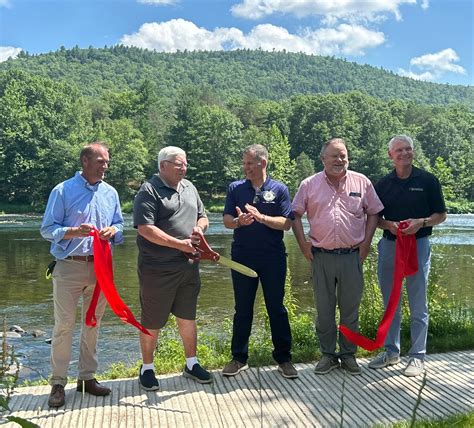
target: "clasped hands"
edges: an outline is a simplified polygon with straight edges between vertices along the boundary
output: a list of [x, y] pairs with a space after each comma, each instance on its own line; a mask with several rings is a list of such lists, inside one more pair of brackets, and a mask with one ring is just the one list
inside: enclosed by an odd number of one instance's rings
[[[416, 234], [419, 229], [423, 227], [423, 218], [416, 219], [409, 219], [403, 221], [409, 225], [405, 228], [400, 230], [403, 235], [409, 235]], [[389, 224], [389, 230], [392, 234], [396, 236], [399, 226], [402, 221], [390, 221]]]
[[[76, 232], [77, 236], [80, 237], [88, 237], [93, 230], [95, 229], [94, 225], [85, 223], [84, 223], [77, 227]], [[100, 239], [108, 241], [113, 238], [116, 232], [116, 229], [112, 226], [108, 226], [103, 228], [99, 231], [99, 235]]]
[[254, 206], [247, 203], [245, 206], [247, 212], [243, 212], [238, 206], [236, 207], [238, 222], [240, 226], [247, 226], [251, 224], [255, 221], [259, 222], [263, 222], [264, 215], [260, 213], [258, 209]]

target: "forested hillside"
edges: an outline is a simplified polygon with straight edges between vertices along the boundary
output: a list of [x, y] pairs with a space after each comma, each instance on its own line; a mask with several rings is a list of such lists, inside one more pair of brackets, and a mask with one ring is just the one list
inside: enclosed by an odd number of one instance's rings
[[[405, 133], [414, 137], [418, 164], [440, 177], [451, 211], [473, 211], [474, 177], [474, 115], [471, 103], [466, 101], [472, 94], [473, 87], [456, 87], [411, 81], [368, 67], [363, 67], [330, 58], [258, 51], [199, 53], [158, 54], [131, 48], [118, 48], [62, 51], [33, 57], [24, 56], [0, 65], [0, 204], [27, 204], [36, 209], [42, 208], [52, 187], [79, 169], [78, 154], [83, 143], [99, 139], [109, 143], [112, 162], [106, 178], [119, 192], [122, 202], [130, 203], [140, 183], [156, 171], [156, 154], [164, 145], [178, 145], [187, 151], [190, 167], [187, 174], [207, 200], [223, 196], [230, 181], [241, 177], [241, 151], [247, 144], [262, 143], [270, 149], [270, 175], [286, 182], [293, 193], [303, 178], [321, 169], [319, 153], [322, 144], [331, 137], [343, 137], [348, 143], [351, 169], [364, 173], [375, 181], [391, 170], [391, 164], [387, 155], [387, 143], [394, 134]], [[351, 81], [367, 87], [351, 92]], [[418, 94], [415, 100], [408, 100], [407, 93]], [[449, 100], [459, 102], [445, 104]]]
[[335, 58], [294, 53], [242, 50], [230, 51], [158, 53], [131, 47], [116, 46], [102, 49], [61, 49], [53, 53], [31, 56], [22, 52], [19, 58], [0, 64], [0, 70], [16, 68], [28, 71], [33, 74], [76, 83], [82, 94], [97, 96], [108, 90], [114, 91], [137, 88], [144, 79], [152, 81], [162, 96], [175, 96], [178, 89], [188, 85], [209, 86], [217, 93], [226, 97], [235, 95], [277, 100], [300, 94], [331, 93], [337, 94], [357, 90], [381, 99], [388, 100], [395, 98], [427, 104], [463, 103], [474, 109], [474, 87], [442, 85], [405, 78], [384, 70]]

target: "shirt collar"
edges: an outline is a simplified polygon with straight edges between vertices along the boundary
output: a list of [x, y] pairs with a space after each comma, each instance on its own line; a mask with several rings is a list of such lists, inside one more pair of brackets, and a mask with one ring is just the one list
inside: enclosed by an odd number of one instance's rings
[[83, 184], [85, 188], [91, 191], [97, 191], [99, 186], [102, 182], [102, 180], [100, 180], [96, 183], [92, 185], [84, 178], [81, 171], [77, 171], [75, 175], [76, 179], [80, 180]]
[[178, 192], [186, 187], [187, 187], [187, 185], [184, 180], [184, 179], [179, 182], [178, 185], [177, 189], [174, 188], [167, 183], [159, 174], [155, 174], [155, 176], [158, 182], [158, 186], [161, 187], [165, 187], [169, 188]]
[[[345, 184], [345, 182], [346, 182], [349, 170], [346, 170], [345, 174], [344, 175], [339, 181], [340, 184]], [[332, 183], [325, 170], [323, 170], [325, 181], [332, 186], [334, 186], [334, 184]]]
[[401, 179], [397, 176], [396, 171], [397, 170], [393, 169], [389, 176], [391, 179], [400, 180], [408, 180], [414, 177], [417, 177], [421, 175], [421, 170], [418, 168], [414, 166], [412, 166], [412, 170], [410, 176], [405, 179]]
[[[264, 182], [260, 188], [261, 191], [265, 190], [268, 186], [271, 179], [271, 177], [267, 174], [266, 180]], [[248, 179], [246, 179], [245, 182], [247, 186], [248, 187], [252, 189], [254, 189], [254, 188], [250, 180]]]

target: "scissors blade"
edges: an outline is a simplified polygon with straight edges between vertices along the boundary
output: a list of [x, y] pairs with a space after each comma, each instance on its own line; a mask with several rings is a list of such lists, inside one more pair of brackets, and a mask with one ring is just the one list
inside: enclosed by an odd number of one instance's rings
[[253, 270], [244, 265], [234, 261], [230, 259], [223, 256], [220, 256], [217, 262], [222, 265], [230, 268], [242, 274], [251, 277], [256, 278], [258, 277], [257, 273]]

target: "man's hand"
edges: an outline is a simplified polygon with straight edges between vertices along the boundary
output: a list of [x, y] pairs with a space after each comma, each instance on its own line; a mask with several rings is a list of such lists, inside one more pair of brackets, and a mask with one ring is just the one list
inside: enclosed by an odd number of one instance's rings
[[398, 229], [399, 225], [399, 222], [390, 221], [386, 220], [387, 229], [388, 229], [390, 233], [392, 233], [395, 237], [397, 234]]
[[190, 236], [191, 241], [193, 245], [197, 246], [200, 244], [201, 240], [201, 236], [203, 235], [203, 231], [201, 227], [199, 226], [194, 226], [193, 230]]
[[418, 218], [420, 219], [408, 219], [403, 221], [409, 225], [406, 228], [401, 230], [402, 234], [405, 235], [410, 235], [415, 234], [423, 227], [423, 223], [424, 219], [422, 218]]
[[94, 228], [95, 227], [91, 224], [86, 224], [84, 223], [77, 227], [75, 231], [75, 235], [78, 237], [88, 237], [90, 233]]
[[364, 242], [362, 242], [359, 246], [359, 256], [361, 263], [363, 263], [368, 255], [370, 251], [371, 247], [370, 244], [368, 244]]
[[179, 246], [179, 250], [185, 253], [196, 253], [196, 248], [193, 244], [193, 240], [191, 239], [184, 239], [180, 241]]
[[254, 219], [253, 214], [249, 213], [245, 213], [241, 211], [241, 210], [237, 205], [236, 209], [238, 217], [238, 222], [240, 226], [247, 226], [253, 223], [254, 221]]
[[304, 246], [300, 246], [300, 250], [301, 250], [305, 258], [310, 262], [314, 261], [313, 260], [313, 254], [311, 250], [312, 250], [312, 243], [309, 241], [305, 241], [303, 245]]
[[258, 209], [254, 206], [247, 203], [245, 206], [245, 208], [249, 214], [253, 215], [252, 216], [257, 222], [262, 223], [263, 221], [264, 215], [260, 213]]
[[109, 226], [104, 228], [99, 231], [99, 235], [100, 239], [108, 241], [113, 238], [116, 232], [116, 230], [113, 226]]

